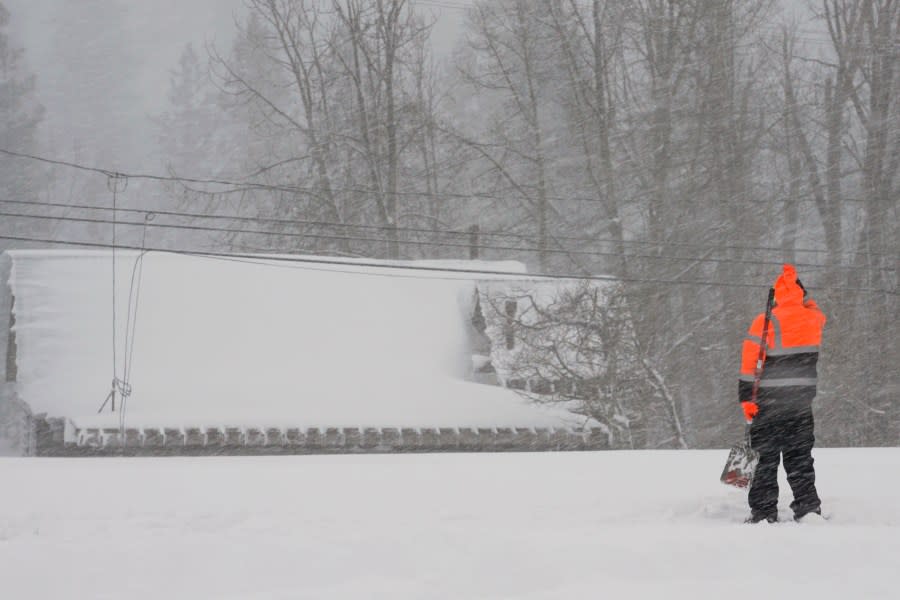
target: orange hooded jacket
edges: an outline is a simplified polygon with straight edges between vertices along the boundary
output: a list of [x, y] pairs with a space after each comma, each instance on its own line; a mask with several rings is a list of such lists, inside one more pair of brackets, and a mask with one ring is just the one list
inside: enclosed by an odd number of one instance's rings
[[[765, 342], [764, 361], [756, 403], [776, 402], [792, 404], [797, 408], [811, 404], [816, 392], [818, 354], [826, 318], [813, 300], [806, 297], [805, 291], [798, 282], [795, 267], [785, 263], [782, 273], [775, 282], [775, 301]], [[751, 401], [755, 368], [760, 348], [763, 325], [765, 314], [760, 314], [753, 320], [743, 344], [739, 382], [739, 401]]]

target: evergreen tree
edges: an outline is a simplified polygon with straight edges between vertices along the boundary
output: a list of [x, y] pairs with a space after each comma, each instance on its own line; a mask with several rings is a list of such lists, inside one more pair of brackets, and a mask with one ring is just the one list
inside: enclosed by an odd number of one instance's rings
[[[26, 71], [23, 64], [24, 50], [12, 45], [6, 32], [10, 19], [9, 11], [0, 2], [0, 147], [16, 152], [31, 153], [35, 152], [37, 128], [43, 116], [43, 108], [37, 100], [35, 90], [35, 77]], [[21, 159], [3, 156], [0, 160], [0, 192], [4, 199], [31, 200], [37, 196], [36, 186], [38, 167]]]
[[191, 44], [187, 44], [180, 57], [177, 70], [171, 71], [169, 97], [170, 109], [157, 120], [160, 130], [160, 145], [166, 167], [181, 173], [209, 173], [212, 168], [208, 157], [215, 152], [213, 147], [219, 110], [209, 81], [207, 67], [200, 59]]

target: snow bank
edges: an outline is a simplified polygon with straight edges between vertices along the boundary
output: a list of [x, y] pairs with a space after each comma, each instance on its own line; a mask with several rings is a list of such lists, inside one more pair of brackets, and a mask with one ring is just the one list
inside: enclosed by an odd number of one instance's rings
[[[816, 449], [818, 487], [831, 520], [822, 526], [792, 523], [744, 525], [746, 494], [717, 483], [727, 451], [652, 451], [530, 454], [323, 456], [273, 458], [139, 459], [0, 459], [0, 597], [18, 599], [287, 598], [514, 598], [518, 600], [573, 598], [748, 599], [895, 599], [900, 550], [900, 486], [892, 475], [900, 470], [900, 449]], [[782, 475], [781, 517], [788, 519], [790, 496]]]
[[[532, 405], [509, 390], [461, 381], [471, 364], [463, 305], [474, 292], [471, 274], [404, 272], [385, 266], [304, 265], [265, 259], [227, 260], [153, 253], [144, 256], [142, 271], [136, 270], [138, 253], [119, 252], [116, 271], [116, 333], [113, 337], [112, 262], [110, 253], [99, 251], [13, 251], [12, 287], [15, 298], [19, 392], [36, 413], [71, 417], [81, 426], [118, 425], [116, 415], [94, 416], [110, 389], [115, 338], [117, 376], [123, 378], [125, 351], [133, 345], [127, 423], [134, 426], [166, 426], [433, 427], [556, 426], [582, 422], [564, 410]], [[438, 261], [414, 265], [447, 268], [485, 268], [484, 263]], [[518, 263], [489, 264], [492, 270], [523, 271]], [[129, 295], [134, 326], [134, 335], [128, 338]]]

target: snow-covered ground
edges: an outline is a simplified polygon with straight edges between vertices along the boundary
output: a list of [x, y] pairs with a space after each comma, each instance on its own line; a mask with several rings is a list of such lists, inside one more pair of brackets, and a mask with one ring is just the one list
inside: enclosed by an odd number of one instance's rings
[[[816, 449], [819, 488], [831, 521], [821, 524], [743, 525], [745, 494], [717, 483], [726, 451], [649, 451], [592, 453], [323, 456], [247, 458], [92, 459], [0, 459], [0, 597], [5, 598], [634, 598], [767, 598], [897, 598], [897, 569], [900, 564], [900, 449]], [[789, 491], [783, 488], [781, 517], [789, 518]]]

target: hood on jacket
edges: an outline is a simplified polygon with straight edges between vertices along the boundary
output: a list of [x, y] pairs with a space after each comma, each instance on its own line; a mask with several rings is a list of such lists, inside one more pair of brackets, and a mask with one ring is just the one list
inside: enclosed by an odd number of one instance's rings
[[797, 282], [797, 273], [795, 267], [790, 264], [784, 264], [782, 273], [776, 280], [774, 285], [775, 293], [775, 301], [777, 305], [783, 306], [791, 304], [802, 304], [804, 295], [804, 291]]

